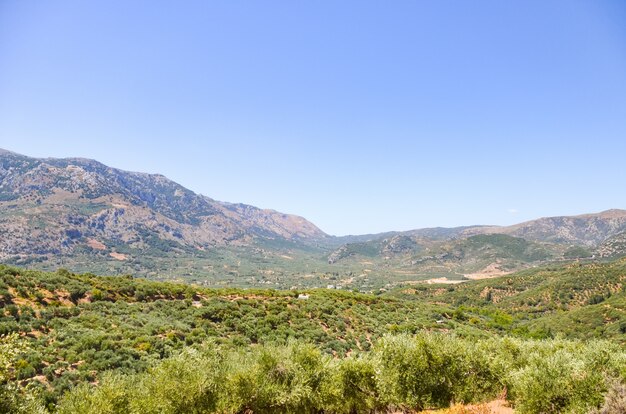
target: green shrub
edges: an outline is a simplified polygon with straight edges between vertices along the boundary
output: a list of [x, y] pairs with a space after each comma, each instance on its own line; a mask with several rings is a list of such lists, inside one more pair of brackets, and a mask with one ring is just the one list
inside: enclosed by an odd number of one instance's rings
[[618, 345], [602, 341], [594, 342], [584, 345], [578, 342], [559, 340], [535, 343], [531, 342], [524, 343], [523, 355], [526, 361], [518, 370], [512, 371], [509, 377], [511, 396], [519, 413], [556, 413], [567, 412], [584, 413], [600, 405], [607, 390], [607, 379], [626, 375], [626, 355]]
[[223, 408], [228, 412], [243, 412], [250, 410], [255, 413], [266, 413], [283, 412], [288, 413], [311, 412], [315, 406], [315, 398], [323, 372], [318, 371], [322, 368], [311, 351], [306, 357], [306, 345], [293, 344], [287, 347], [278, 347], [268, 346], [231, 356], [229, 370], [225, 384], [225, 396]]
[[471, 342], [450, 335], [432, 334], [421, 334], [415, 337], [403, 335], [397, 336], [387, 336], [378, 342], [374, 350], [379, 372], [379, 385], [381, 394], [388, 404], [420, 409], [431, 407], [448, 407], [451, 401], [462, 402], [469, 402], [497, 393], [499, 386], [488, 360]]
[[619, 406], [622, 400], [607, 391], [611, 383], [626, 379], [626, 352], [617, 344], [604, 341], [579, 342], [559, 339], [542, 341], [501, 338], [470, 340], [444, 334], [421, 333], [417, 336], [401, 335], [383, 337], [369, 353], [334, 360], [312, 345], [294, 342], [284, 346], [266, 345], [227, 350], [214, 343], [196, 350], [188, 349], [157, 364], [146, 372], [127, 376], [109, 374], [103, 378], [99, 386], [82, 385], [73, 389], [59, 403], [59, 413], [199, 413], [206, 412], [239, 413], [345, 413], [382, 411], [393, 407], [406, 410], [448, 407], [451, 403], [483, 401], [496, 398], [505, 388], [518, 413], [583, 413], [597, 408]]
[[134, 385], [133, 397], [129, 404], [129, 412], [136, 413], [157, 413], [164, 414], [213, 412], [216, 408], [218, 400], [222, 378], [223, 361], [220, 353], [207, 351], [203, 354], [197, 351], [189, 349], [179, 355], [164, 361], [140, 377], [141, 381]]
[[61, 404], [59, 404], [57, 412], [61, 414], [89, 413], [112, 414], [131, 413], [130, 408], [130, 404], [135, 383], [136, 378], [123, 376], [118, 374], [109, 374], [104, 376], [97, 387], [87, 384], [82, 384], [65, 394]]
[[382, 402], [379, 395], [376, 377], [376, 367], [371, 359], [365, 358], [347, 358], [339, 363], [335, 362], [330, 366], [330, 373], [322, 385], [320, 395], [318, 408], [325, 411], [341, 413], [369, 412], [377, 408], [382, 408]]
[[15, 383], [10, 381], [16, 369], [25, 369], [30, 366], [27, 361], [21, 359], [17, 360], [18, 355], [27, 351], [27, 345], [21, 340], [17, 334], [0, 335], [0, 413], [14, 413], [18, 414], [23, 413], [33, 414], [44, 413], [45, 411], [39, 399], [32, 389], [27, 387], [22, 387]]

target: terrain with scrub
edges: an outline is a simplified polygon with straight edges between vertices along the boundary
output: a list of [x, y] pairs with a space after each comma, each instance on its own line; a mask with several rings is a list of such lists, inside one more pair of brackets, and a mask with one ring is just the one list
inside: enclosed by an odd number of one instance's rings
[[234, 287], [285, 289], [303, 289], [332, 286], [365, 292], [394, 289], [406, 283], [456, 283], [473, 279], [509, 274], [523, 269], [559, 265], [572, 260], [614, 259], [626, 254], [626, 211], [617, 209], [576, 216], [548, 217], [508, 226], [479, 225], [451, 228], [430, 228], [338, 237], [327, 234], [303, 217], [238, 203], [218, 201], [192, 191], [162, 175], [123, 171], [93, 160], [77, 158], [34, 158], [0, 149], [0, 240], [0, 263], [49, 271], [65, 268], [76, 273], [90, 272], [101, 275], [131, 275], [162, 281], [186, 282], [214, 288]]
[[192, 191], [161, 175], [118, 170], [93, 160], [74, 158], [33, 158], [0, 149], [0, 325], [0, 412], [121, 413], [363, 413], [436, 411], [486, 413], [614, 413], [625, 412], [626, 344], [626, 211], [614, 209], [592, 214], [541, 218], [509, 226], [476, 225], [452, 228], [431, 228], [337, 237], [325, 233], [305, 218], [243, 204], [218, 201]]
[[428, 409], [489, 410], [488, 401], [504, 401], [519, 413], [610, 411], [619, 401], [626, 378], [626, 259], [600, 263], [577, 263], [539, 268], [495, 278], [450, 285], [408, 284], [376, 295], [324, 289], [292, 290], [210, 289], [193, 285], [150, 281], [129, 276], [102, 277], [59, 270], [51, 273], [4, 266], [0, 267], [0, 299], [3, 312], [0, 322], [3, 354], [2, 377], [2, 410], [12, 412], [282, 412], [336, 412], [415, 411]]

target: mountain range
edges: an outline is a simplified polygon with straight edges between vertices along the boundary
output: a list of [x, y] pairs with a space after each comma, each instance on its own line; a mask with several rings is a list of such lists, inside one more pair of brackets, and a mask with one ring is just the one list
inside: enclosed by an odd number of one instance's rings
[[1, 257], [18, 254], [69, 254], [82, 244], [99, 250], [110, 240], [141, 248], [154, 244], [155, 240], [201, 249], [224, 245], [241, 245], [253, 243], [257, 239], [281, 239], [295, 241], [304, 240], [313, 241], [329, 237], [311, 223], [300, 217], [240, 204], [224, 203], [196, 194], [161, 175], [129, 172], [108, 167], [94, 160], [77, 158], [57, 159], [34, 159], [4, 150], [0, 152], [0, 194], [2, 217], [2, 232], [7, 235], [0, 243]]
[[320, 285], [331, 283], [347, 287], [378, 287], [395, 280], [419, 280], [431, 277], [462, 278], [469, 273], [497, 274], [555, 260], [620, 256], [626, 251], [626, 210], [614, 210], [572, 217], [549, 217], [509, 226], [476, 226], [426, 229], [370, 235], [336, 237], [328, 235], [304, 218], [248, 205], [217, 201], [195, 193], [161, 175], [132, 172], [112, 168], [94, 160], [78, 158], [33, 158], [0, 149], [0, 261], [45, 269], [63, 266], [78, 271], [130, 273], [149, 277], [190, 279], [195, 282], [243, 285], [276, 284], [282, 287], [305, 284]]

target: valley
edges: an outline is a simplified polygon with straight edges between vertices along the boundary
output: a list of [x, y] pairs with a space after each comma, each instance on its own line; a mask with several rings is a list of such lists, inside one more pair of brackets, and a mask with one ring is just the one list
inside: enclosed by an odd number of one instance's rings
[[131, 275], [155, 280], [189, 282], [211, 287], [268, 287], [282, 289], [331, 286], [371, 293], [403, 284], [425, 281], [461, 281], [504, 274], [528, 268], [575, 260], [610, 259], [626, 255], [626, 210], [614, 210], [572, 217], [544, 218], [508, 227], [484, 226], [421, 229], [402, 232], [338, 237], [328, 235], [304, 218], [245, 205], [221, 202], [196, 194], [161, 175], [128, 172], [108, 167], [94, 160], [78, 159], [37, 159], [2, 150], [0, 154], [0, 230], [4, 236], [0, 241], [0, 259], [3, 263], [45, 270], [64, 268], [80, 273]]
[[579, 216], [543, 218], [511, 226], [482, 225], [451, 228], [432, 228], [339, 237], [326, 234], [305, 218], [246, 205], [223, 202], [199, 195], [160, 175], [126, 172], [87, 159], [36, 159], [0, 150], [0, 358], [0, 412], [31, 413], [186, 413], [360, 412], [446, 410], [450, 413], [497, 410], [524, 413], [586, 412], [615, 405], [626, 375], [626, 210], [612, 210]]
[[[17, 355], [12, 376], [41, 397], [49, 407], [54, 407], [62, 396], [61, 412], [77, 404], [95, 404], [94, 398], [104, 398], [105, 404], [112, 404], [102, 389], [88, 390], [85, 386], [112, 380], [105, 373], [111, 371], [130, 378], [139, 375], [147, 381], [155, 380], [154, 364], [186, 364], [186, 358], [194, 358], [192, 348], [204, 352], [218, 352], [225, 358], [237, 358], [239, 352], [294, 352], [289, 347], [314, 346], [317, 357], [352, 364], [382, 352], [381, 342], [390, 341], [398, 346], [409, 339], [408, 335], [422, 337], [434, 351], [440, 341], [460, 341], [445, 346], [460, 347], [458, 358], [465, 358], [470, 341], [488, 347], [556, 347], [549, 354], [562, 347], [578, 349], [582, 346], [607, 347], [611, 341], [617, 370], [626, 368], [623, 347], [626, 342], [626, 259], [604, 263], [574, 264], [523, 271], [515, 274], [458, 284], [412, 284], [375, 295], [328, 289], [289, 290], [229, 289], [209, 289], [195, 285], [148, 281], [127, 276], [107, 277], [73, 273], [63, 270], [52, 273], [0, 266], [0, 298], [4, 312], [0, 320], [0, 335], [20, 334], [25, 349]], [[460, 399], [466, 402], [479, 401], [483, 398], [496, 398], [504, 380], [514, 390], [522, 385], [501, 372], [499, 381], [481, 377], [482, 391], [474, 390]], [[410, 405], [426, 407], [446, 405], [447, 396], [439, 404], [434, 400], [404, 401]], [[511, 401], [522, 407], [534, 401], [520, 390]], [[585, 404], [568, 396], [561, 404]], [[387, 404], [382, 396], [367, 404]], [[562, 397], [543, 396], [550, 404]], [[358, 407], [359, 398], [348, 403], [347, 407]], [[497, 369], [480, 363], [483, 370]], [[576, 341], [600, 341], [584, 345]], [[529, 340], [549, 341], [534, 345]], [[570, 342], [558, 344], [564, 336]], [[584, 390], [585, 384], [571, 384]]]

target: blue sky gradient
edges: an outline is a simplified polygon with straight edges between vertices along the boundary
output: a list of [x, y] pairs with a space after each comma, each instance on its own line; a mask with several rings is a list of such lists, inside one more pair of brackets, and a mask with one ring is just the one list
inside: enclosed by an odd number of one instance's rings
[[5, 1], [0, 2], [0, 147], [32, 156], [85, 156], [122, 169], [161, 173], [193, 190], [219, 200], [244, 203], [302, 215], [327, 232], [342, 235], [437, 226], [514, 223], [543, 216], [574, 214], [626, 207], [626, 8], [624, 1], [336, 1], [182, 1]]

